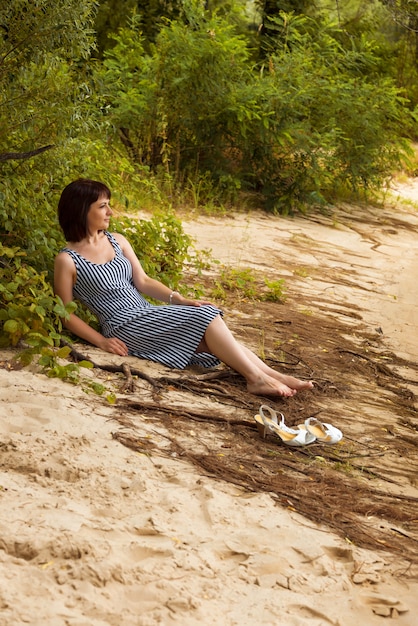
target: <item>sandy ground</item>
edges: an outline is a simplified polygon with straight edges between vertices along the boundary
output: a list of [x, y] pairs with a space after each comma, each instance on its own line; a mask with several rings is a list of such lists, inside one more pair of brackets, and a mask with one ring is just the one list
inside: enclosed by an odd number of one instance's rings
[[[338, 626], [372, 626], [390, 623], [414, 626], [418, 609], [418, 561], [390, 550], [369, 550], [282, 504], [270, 492], [255, 492], [210, 476], [165, 447], [169, 431], [149, 412], [123, 426], [123, 397], [115, 375], [107, 374], [106, 384], [118, 391], [115, 407], [79, 386], [48, 378], [32, 367], [18, 371], [9, 368], [11, 354], [3, 351], [0, 380], [0, 626], [104, 626], [205, 625]], [[324, 310], [337, 321], [350, 310], [361, 313], [362, 322], [390, 349], [413, 363], [418, 359], [418, 335], [416, 328], [418, 249], [418, 214], [411, 205], [399, 202], [397, 208], [373, 209], [341, 207], [327, 216], [283, 218], [254, 214], [224, 218], [204, 217], [184, 220], [184, 229], [195, 237], [199, 249], [211, 249], [214, 257], [233, 267], [246, 267], [290, 281], [289, 307], [314, 313]], [[154, 444], [153, 450], [131, 449], [114, 438], [115, 432], [135, 432]], [[405, 474], [398, 493], [418, 497], [417, 483]], [[348, 438], [355, 425], [348, 411], [335, 419]], [[186, 434], [200, 446], [203, 426], [193, 422]], [[87, 352], [91, 359], [117, 364], [118, 360], [88, 347]], [[130, 399], [151, 397], [146, 381], [140, 381]], [[411, 200], [418, 199], [418, 186], [411, 184], [396, 191]], [[165, 372], [159, 366], [140, 364], [151, 377]], [[203, 397], [198, 401], [198, 409], [212, 411], [211, 399]], [[238, 308], [227, 311], [237, 327], [242, 321]], [[416, 371], [410, 371], [408, 388], [416, 393]], [[395, 421], [389, 404], [385, 410], [386, 422]], [[242, 417], [251, 421], [253, 409], [242, 410]], [[370, 416], [356, 416], [365, 425]], [[181, 404], [181, 392], [174, 399]], [[89, 381], [96, 373], [85, 374]]]

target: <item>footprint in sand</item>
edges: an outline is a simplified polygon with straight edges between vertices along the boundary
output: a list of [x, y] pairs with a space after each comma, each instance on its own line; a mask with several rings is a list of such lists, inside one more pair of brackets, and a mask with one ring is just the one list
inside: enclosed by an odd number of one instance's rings
[[49, 411], [55, 411], [62, 410], [62, 400], [52, 395], [46, 395], [42, 402], [34, 400], [35, 393], [29, 389], [23, 389], [10, 385], [5, 385], [3, 380], [0, 387], [0, 429], [4, 432], [31, 432], [38, 429], [39, 426], [44, 426], [50, 422]]

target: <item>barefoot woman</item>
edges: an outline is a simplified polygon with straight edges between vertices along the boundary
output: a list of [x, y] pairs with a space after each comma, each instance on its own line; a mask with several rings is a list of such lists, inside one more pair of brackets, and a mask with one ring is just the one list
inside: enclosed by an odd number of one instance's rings
[[[312, 388], [312, 383], [279, 373], [268, 366], [251, 351], [237, 342], [223, 320], [220, 310], [207, 302], [188, 299], [146, 274], [127, 239], [120, 234], [107, 232], [112, 212], [110, 205], [110, 190], [103, 183], [87, 179], [79, 179], [69, 184], [62, 192], [58, 207], [59, 221], [68, 244], [57, 256], [55, 261], [54, 284], [55, 291], [65, 304], [77, 299], [85, 304], [98, 318], [102, 332], [98, 332], [73, 313], [64, 323], [71, 332], [101, 349], [121, 356], [130, 355], [182, 369], [191, 363], [211, 367], [222, 361], [245, 378], [248, 391], [258, 395], [291, 396], [301, 389]], [[144, 296], [167, 303], [168, 306], [150, 304]]]

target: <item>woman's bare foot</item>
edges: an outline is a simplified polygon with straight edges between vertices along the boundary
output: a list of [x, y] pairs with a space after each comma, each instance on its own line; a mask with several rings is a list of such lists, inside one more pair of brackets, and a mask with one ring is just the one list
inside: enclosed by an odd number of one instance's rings
[[307, 389], [311, 389], [315, 386], [312, 381], [305, 381], [301, 380], [289, 375], [282, 374], [278, 372], [275, 372], [275, 378], [282, 383], [291, 389], [297, 391]]
[[[294, 391], [291, 395], [300, 390], [311, 389], [313, 388], [313, 381], [304, 381], [289, 375], [283, 374], [273, 369], [247, 348], [245, 346], [241, 346], [250, 361], [257, 366], [262, 376], [278, 381], [288, 388]], [[283, 395], [289, 395], [288, 393]]]
[[258, 395], [289, 397], [295, 395], [296, 391], [283, 382], [280, 381], [268, 376], [260, 376], [260, 378], [252, 382], [247, 381], [247, 390], [251, 393]]

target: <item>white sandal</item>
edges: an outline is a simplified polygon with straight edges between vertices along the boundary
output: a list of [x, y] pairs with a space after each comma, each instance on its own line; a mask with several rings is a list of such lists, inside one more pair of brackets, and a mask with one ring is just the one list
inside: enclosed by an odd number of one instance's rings
[[[260, 434], [264, 439], [267, 433], [271, 433], [277, 435], [284, 444], [291, 446], [304, 446], [312, 443], [317, 439], [314, 435], [306, 429], [293, 429], [286, 426], [284, 422], [284, 415], [280, 412], [281, 420], [279, 424], [277, 414], [273, 409], [267, 405], [261, 405], [259, 412], [254, 418], [257, 423], [257, 427]], [[270, 417], [265, 416], [265, 410], [269, 413]]]
[[322, 423], [317, 419], [313, 417], [306, 419], [304, 425], [297, 426], [304, 432], [305, 430], [313, 435], [319, 443], [334, 444], [340, 441], [343, 437], [343, 433], [337, 428], [328, 423]]

